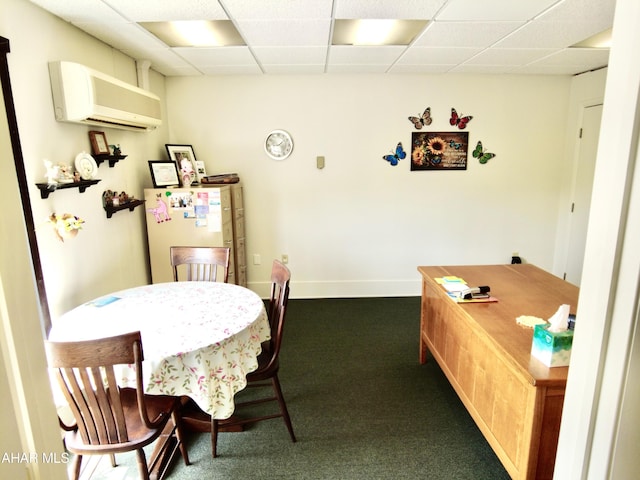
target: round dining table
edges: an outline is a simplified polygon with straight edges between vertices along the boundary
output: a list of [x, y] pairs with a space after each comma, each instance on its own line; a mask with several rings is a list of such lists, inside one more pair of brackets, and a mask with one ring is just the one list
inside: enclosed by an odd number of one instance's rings
[[[200, 409], [216, 419], [222, 420], [230, 417], [234, 410], [234, 395], [246, 386], [246, 374], [258, 368], [257, 357], [261, 351], [261, 343], [270, 338], [270, 329], [263, 300], [251, 290], [230, 283], [185, 281], [146, 285], [115, 292], [88, 302], [64, 314], [53, 323], [49, 336], [51, 341], [76, 341], [108, 337], [134, 331], [141, 331], [144, 358], [143, 373], [146, 393], [190, 397]], [[135, 387], [135, 371], [125, 365], [119, 372], [121, 387]]]

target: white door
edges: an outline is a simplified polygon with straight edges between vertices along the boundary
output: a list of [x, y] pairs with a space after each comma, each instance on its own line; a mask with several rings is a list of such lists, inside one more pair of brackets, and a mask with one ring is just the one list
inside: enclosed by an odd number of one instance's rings
[[579, 147], [578, 162], [570, 223], [567, 263], [565, 270], [565, 279], [572, 284], [579, 286], [581, 277], [585, 250], [586, 237], [591, 198], [602, 111], [602, 104], [586, 107], [583, 112], [583, 120]]

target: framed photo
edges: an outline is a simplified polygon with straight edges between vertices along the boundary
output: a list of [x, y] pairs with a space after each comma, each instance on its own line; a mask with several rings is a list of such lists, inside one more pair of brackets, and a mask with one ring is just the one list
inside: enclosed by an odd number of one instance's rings
[[412, 139], [411, 164], [411, 171], [424, 170], [467, 170], [468, 132], [412, 132]]
[[174, 161], [159, 160], [161, 161], [153, 160], [148, 161], [152, 178], [153, 184], [155, 188], [173, 186], [180, 186], [180, 182], [178, 174], [177, 165]]
[[[197, 168], [195, 154], [192, 145], [187, 145], [165, 144], [169, 158], [175, 162], [182, 178], [184, 172], [188, 172], [190, 177], [190, 184], [198, 183], [199, 180], [196, 174]], [[184, 183], [186, 186], [186, 180]]]
[[92, 151], [94, 155], [101, 155], [105, 154], [108, 155], [111, 153], [109, 147], [106, 137], [104, 132], [93, 131], [89, 131], [89, 135], [92, 147]]
[[205, 165], [203, 161], [196, 161], [195, 163], [196, 175], [197, 182], [201, 183], [203, 178], [207, 176]]

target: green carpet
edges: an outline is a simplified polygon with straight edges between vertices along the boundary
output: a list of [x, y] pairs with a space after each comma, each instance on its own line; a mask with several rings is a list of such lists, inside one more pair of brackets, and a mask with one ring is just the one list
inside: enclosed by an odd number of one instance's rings
[[[420, 298], [322, 299], [290, 301], [281, 360], [280, 378], [298, 442], [292, 444], [282, 418], [257, 423], [241, 433], [220, 433], [217, 459], [211, 457], [209, 433], [191, 435], [187, 444], [193, 465], [186, 467], [179, 458], [170, 471], [170, 479], [337, 479], [509, 479], [508, 475], [467, 412], [435, 361], [430, 358], [426, 366], [418, 363], [418, 343]], [[124, 476], [109, 469], [94, 478], [116, 479], [137, 478], [133, 458], [123, 454], [117, 460], [123, 465], [114, 470], [129, 472]]]

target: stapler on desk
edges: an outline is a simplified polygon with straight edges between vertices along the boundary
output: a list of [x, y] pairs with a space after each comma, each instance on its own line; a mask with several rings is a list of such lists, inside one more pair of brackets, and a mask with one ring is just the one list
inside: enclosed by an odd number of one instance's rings
[[474, 298], [488, 298], [490, 295], [490, 286], [481, 286], [469, 288], [460, 292], [460, 298], [466, 300], [470, 300]]

